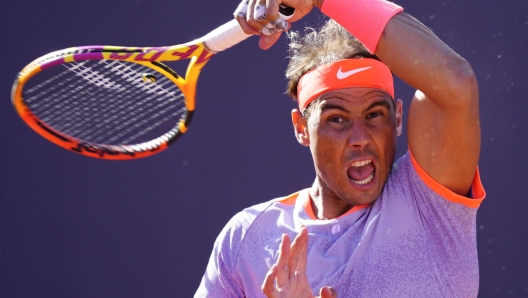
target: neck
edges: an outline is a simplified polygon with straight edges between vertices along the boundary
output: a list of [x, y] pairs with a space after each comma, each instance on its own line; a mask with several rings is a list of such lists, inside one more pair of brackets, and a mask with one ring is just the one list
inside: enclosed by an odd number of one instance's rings
[[354, 207], [354, 206], [347, 204], [344, 200], [337, 196], [334, 192], [330, 190], [317, 178], [309, 191], [311, 204], [314, 214], [318, 219], [333, 219], [338, 217], [344, 214]]

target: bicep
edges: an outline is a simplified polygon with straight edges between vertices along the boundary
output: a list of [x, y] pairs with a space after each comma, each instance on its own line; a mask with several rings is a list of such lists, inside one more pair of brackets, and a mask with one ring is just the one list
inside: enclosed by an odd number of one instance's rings
[[408, 119], [408, 140], [410, 150], [417, 162], [431, 178], [455, 193], [462, 195], [467, 195], [476, 172], [480, 149], [480, 129], [478, 103], [478, 92], [475, 85], [475, 89], [470, 95], [470, 99], [459, 100], [453, 97], [452, 104], [442, 106], [418, 90], [411, 103]]

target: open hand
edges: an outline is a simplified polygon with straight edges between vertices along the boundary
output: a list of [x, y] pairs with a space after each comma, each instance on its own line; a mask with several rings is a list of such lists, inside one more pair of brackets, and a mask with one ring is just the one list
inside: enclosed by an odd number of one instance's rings
[[[269, 298], [314, 298], [313, 294], [310, 288], [306, 274], [307, 251], [308, 243], [308, 232], [306, 227], [302, 226], [300, 231], [290, 246], [290, 236], [283, 234], [278, 260], [270, 269], [263, 283], [262, 288], [265, 295]], [[336, 298], [337, 294], [333, 288], [329, 287], [323, 287], [320, 291], [319, 298]]]

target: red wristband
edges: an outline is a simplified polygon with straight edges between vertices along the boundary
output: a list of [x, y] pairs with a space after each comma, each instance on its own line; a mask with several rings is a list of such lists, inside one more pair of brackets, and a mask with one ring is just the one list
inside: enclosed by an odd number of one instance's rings
[[333, 19], [346, 29], [364, 45], [371, 53], [375, 53], [378, 42], [385, 27], [390, 19], [395, 15], [403, 10], [403, 8], [391, 2], [383, 0], [325, 0], [322, 5], [321, 10], [324, 14]]

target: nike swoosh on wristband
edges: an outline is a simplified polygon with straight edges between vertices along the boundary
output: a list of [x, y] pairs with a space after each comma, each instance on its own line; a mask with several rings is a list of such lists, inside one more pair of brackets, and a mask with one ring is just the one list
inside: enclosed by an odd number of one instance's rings
[[350, 76], [365, 70], [372, 68], [372, 66], [367, 66], [369, 67], [365, 67], [351, 70], [346, 72], [342, 72], [342, 69], [341, 66], [337, 73], [337, 78], [340, 80], [344, 79]]

